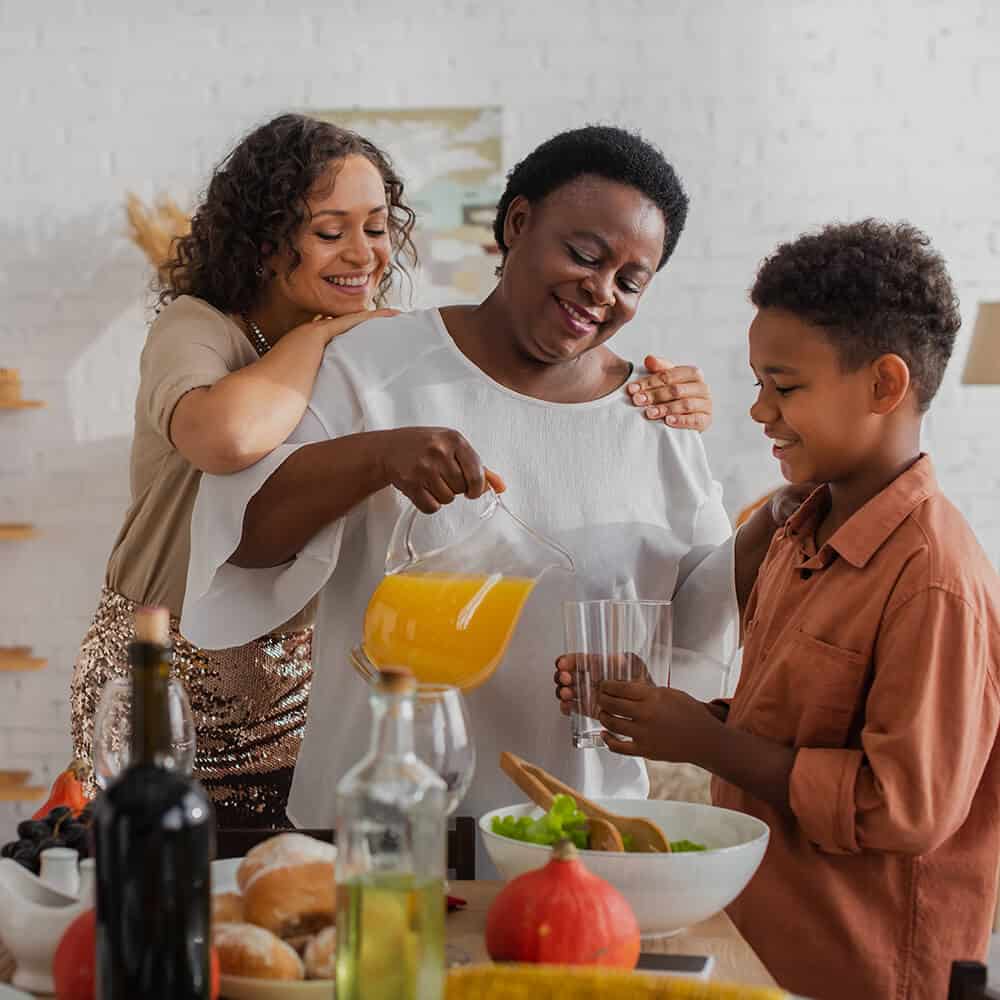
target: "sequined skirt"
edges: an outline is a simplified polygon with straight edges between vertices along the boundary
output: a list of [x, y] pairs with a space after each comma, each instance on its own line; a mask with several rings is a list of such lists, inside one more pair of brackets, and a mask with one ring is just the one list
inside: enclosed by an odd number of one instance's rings
[[[177, 619], [171, 617], [171, 637], [174, 655], [172, 674], [184, 684], [194, 716], [197, 738], [194, 774], [214, 800], [218, 827], [287, 826], [285, 809], [293, 768], [303, 736], [312, 671], [312, 628], [268, 635], [242, 646], [219, 650], [202, 650], [180, 635]], [[71, 724], [75, 757], [91, 765], [94, 716], [104, 686], [111, 677], [128, 676], [128, 645], [132, 638], [135, 603], [105, 587], [75, 665], [71, 687]], [[92, 773], [87, 778], [88, 792], [95, 792]]]

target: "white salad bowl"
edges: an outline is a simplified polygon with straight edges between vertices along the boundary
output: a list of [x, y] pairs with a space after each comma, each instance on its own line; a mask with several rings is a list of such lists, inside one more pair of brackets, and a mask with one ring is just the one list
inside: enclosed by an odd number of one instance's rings
[[[596, 798], [592, 801], [617, 814], [647, 818], [657, 823], [671, 841], [686, 839], [707, 846], [705, 851], [656, 854], [580, 850], [579, 856], [589, 870], [615, 886], [627, 899], [635, 912], [642, 936], [654, 937], [674, 933], [708, 918], [725, 908], [744, 890], [763, 859], [769, 837], [769, 828], [763, 821], [743, 813], [704, 804], [676, 801]], [[492, 832], [493, 817], [541, 816], [543, 811], [532, 804], [521, 803], [489, 811], [479, 819], [480, 832], [491, 861], [507, 880], [544, 865], [549, 859], [552, 847], [519, 841]]]

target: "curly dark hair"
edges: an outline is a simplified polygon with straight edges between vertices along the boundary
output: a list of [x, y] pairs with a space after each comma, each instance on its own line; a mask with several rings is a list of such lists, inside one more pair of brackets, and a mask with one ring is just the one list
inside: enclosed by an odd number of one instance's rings
[[933, 250], [927, 235], [905, 222], [893, 223], [871, 218], [849, 224], [835, 224], [782, 245], [762, 263], [749, 296], [757, 308], [781, 308], [822, 329], [839, 354], [844, 371], [855, 371], [883, 354], [897, 354], [907, 363], [919, 410], [925, 412], [939, 387], [960, 326], [959, 304], [943, 258]]
[[282, 114], [251, 132], [230, 152], [214, 172], [202, 202], [192, 217], [190, 233], [174, 242], [159, 283], [160, 306], [184, 294], [200, 297], [223, 312], [244, 313], [253, 307], [262, 291], [260, 270], [263, 246], [290, 251], [290, 273], [302, 260], [293, 241], [307, 217], [309, 193], [331, 165], [350, 155], [363, 156], [377, 168], [383, 179], [389, 211], [388, 226], [394, 256], [374, 296], [377, 304], [383, 304], [397, 268], [408, 274], [407, 265], [416, 264], [416, 250], [410, 238], [416, 215], [403, 200], [404, 186], [387, 155], [367, 139], [345, 128], [297, 114]]
[[658, 206], [664, 218], [665, 228], [663, 247], [657, 270], [662, 268], [675, 248], [685, 224], [689, 200], [675, 171], [660, 150], [637, 134], [612, 126], [589, 125], [560, 133], [540, 145], [516, 165], [508, 174], [506, 187], [498, 205], [493, 228], [495, 238], [504, 258], [508, 250], [503, 237], [503, 229], [510, 203], [520, 194], [531, 203], [538, 202], [557, 189], [581, 176], [595, 175], [633, 187]]

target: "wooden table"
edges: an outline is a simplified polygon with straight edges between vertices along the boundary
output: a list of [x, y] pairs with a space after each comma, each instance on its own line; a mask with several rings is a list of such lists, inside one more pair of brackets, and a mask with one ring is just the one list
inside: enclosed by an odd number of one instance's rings
[[[642, 949], [649, 952], [712, 955], [715, 959], [710, 977], [711, 982], [729, 982], [757, 986], [776, 986], [775, 981], [725, 913], [721, 912], [712, 918], [670, 937], [643, 939]], [[505, 883], [501, 881], [478, 880], [474, 881], [452, 881], [448, 890], [451, 894], [466, 900], [468, 905], [462, 910], [449, 913], [446, 919], [446, 940], [450, 956], [475, 963], [489, 961], [484, 940], [486, 917], [489, 906]]]
[[[710, 980], [720, 982], [728, 982], [759, 986], [776, 986], [775, 981], [725, 913], [721, 912], [712, 918], [669, 937], [643, 939], [643, 951], [664, 953], [701, 954], [715, 956]], [[448, 914], [446, 925], [446, 936], [449, 952], [456, 956], [460, 953], [471, 962], [488, 961], [484, 940], [487, 909], [504, 884], [500, 881], [451, 881], [450, 894], [466, 899], [468, 903], [466, 909]]]

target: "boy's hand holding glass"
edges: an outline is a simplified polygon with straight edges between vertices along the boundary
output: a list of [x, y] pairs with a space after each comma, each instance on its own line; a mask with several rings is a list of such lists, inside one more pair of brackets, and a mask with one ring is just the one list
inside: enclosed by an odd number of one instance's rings
[[611, 750], [626, 755], [670, 762], [700, 764], [704, 757], [704, 752], [719, 736], [719, 730], [725, 726], [708, 705], [679, 690], [657, 686], [641, 681], [620, 681], [606, 680], [601, 682], [597, 695], [598, 719], [605, 728], [604, 741]]

